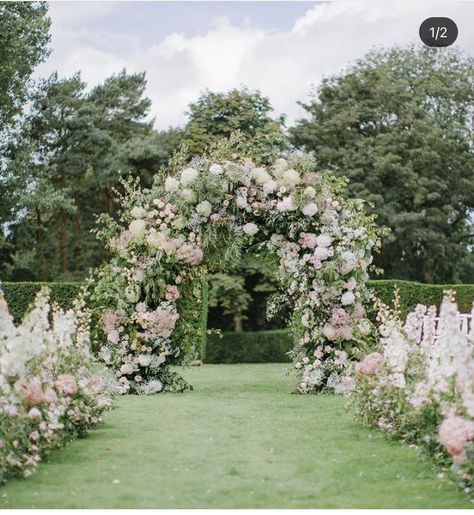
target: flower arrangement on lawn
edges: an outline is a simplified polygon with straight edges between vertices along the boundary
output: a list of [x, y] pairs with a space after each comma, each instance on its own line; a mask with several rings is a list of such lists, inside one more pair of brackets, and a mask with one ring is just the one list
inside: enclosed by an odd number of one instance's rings
[[3, 296], [0, 291], [0, 481], [11, 475], [30, 476], [37, 464], [52, 448], [59, 447], [75, 436], [84, 436], [88, 430], [98, 424], [104, 411], [110, 409], [115, 380], [108, 370], [96, 363], [90, 353], [89, 318], [82, 300], [78, 300], [72, 309], [65, 311], [50, 306], [46, 289], [37, 295], [33, 309], [17, 327], [14, 323]]
[[171, 175], [158, 177], [150, 190], [142, 190], [131, 185], [122, 201], [121, 223], [108, 219], [100, 233], [115, 257], [101, 269], [93, 285], [92, 297], [102, 343], [99, 354], [114, 369], [125, 392], [152, 393], [168, 388], [178, 389], [185, 386], [171, 376], [167, 364], [182, 358], [193, 346], [186, 337], [176, 335], [176, 329], [187, 322], [187, 316], [179, 309], [180, 300], [193, 299], [193, 288], [199, 285], [204, 270], [221, 270], [225, 263], [238, 259], [242, 250], [250, 247], [274, 256], [280, 262], [281, 296], [268, 308], [271, 314], [282, 303], [291, 304], [291, 327], [295, 336], [294, 367], [299, 373], [299, 392], [308, 393], [328, 388], [340, 392], [352, 344], [370, 329], [363, 304], [371, 297], [365, 286], [373, 252], [379, 245], [379, 234], [372, 216], [367, 215], [362, 201], [345, 199], [344, 194], [345, 180], [318, 171], [315, 161], [306, 156], [278, 159], [271, 167], [258, 166], [249, 159], [239, 159], [234, 156], [233, 160], [197, 158], [188, 163], [177, 163]]
[[436, 308], [419, 305], [408, 315], [405, 323], [400, 319], [398, 297], [395, 297], [395, 310], [379, 303], [380, 341], [379, 349], [369, 354], [355, 366], [353, 377], [354, 383], [350, 398], [357, 409], [358, 417], [373, 427], [379, 427], [391, 435], [422, 447], [442, 465], [452, 464], [454, 470], [459, 474], [463, 488], [469, 490], [474, 476], [474, 328], [461, 327], [458, 309], [452, 292], [445, 292], [439, 315], [438, 326], [435, 330]]

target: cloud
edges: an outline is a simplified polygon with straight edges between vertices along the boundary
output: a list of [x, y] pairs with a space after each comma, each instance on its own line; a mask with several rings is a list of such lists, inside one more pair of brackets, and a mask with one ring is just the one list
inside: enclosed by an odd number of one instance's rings
[[[43, 75], [57, 69], [64, 76], [80, 69], [85, 80], [92, 86], [125, 67], [130, 71], [146, 71], [148, 79], [147, 95], [152, 99], [152, 109], [158, 129], [185, 123], [184, 112], [189, 102], [197, 99], [202, 90], [222, 91], [245, 84], [252, 89], [257, 88], [270, 97], [276, 114], [287, 113], [289, 124], [303, 114], [296, 101], [307, 100], [313, 84], [317, 85], [323, 76], [339, 72], [349, 63], [375, 46], [403, 45], [418, 41], [418, 27], [425, 18], [432, 16], [448, 16], [455, 20], [459, 29], [458, 45], [472, 55], [474, 51], [474, 35], [469, 25], [474, 16], [474, 4], [467, 2], [330, 2], [308, 6], [306, 13], [296, 20], [290, 30], [264, 30], [249, 19], [243, 26], [235, 26], [224, 16], [211, 20], [207, 31], [199, 35], [189, 36], [174, 29], [161, 41], [145, 44], [136, 30], [117, 31], [111, 26], [109, 17], [122, 9], [133, 27], [133, 14], [128, 3], [100, 2], [78, 2], [70, 6], [52, 3], [51, 10], [54, 54], [37, 72]], [[273, 9], [286, 7], [283, 3], [270, 5]], [[133, 8], [140, 9], [140, 3]]]

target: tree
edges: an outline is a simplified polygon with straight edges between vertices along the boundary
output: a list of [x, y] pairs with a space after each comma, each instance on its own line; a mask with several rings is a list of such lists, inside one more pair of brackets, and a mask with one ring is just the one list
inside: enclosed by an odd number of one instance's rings
[[244, 152], [262, 163], [268, 163], [280, 152], [286, 147], [286, 138], [283, 133], [284, 121], [284, 116], [274, 119], [268, 114], [273, 110], [268, 98], [263, 96], [259, 91], [251, 92], [246, 87], [239, 89], [233, 89], [226, 93], [214, 93], [207, 91], [195, 102], [190, 104], [187, 112], [189, 120], [183, 132], [183, 140], [188, 146], [190, 155], [207, 153], [211, 147], [220, 140], [229, 138], [232, 133], [239, 131], [243, 136]]
[[344, 74], [325, 78], [309, 103], [302, 104], [309, 118], [299, 121], [291, 131], [291, 140], [297, 147], [312, 151], [317, 155], [321, 166], [350, 179], [349, 190], [352, 195], [370, 201], [379, 216], [379, 223], [392, 229], [382, 245], [382, 252], [376, 261], [385, 270], [386, 276], [431, 282], [472, 281], [473, 252], [472, 212], [474, 205], [474, 161], [473, 140], [474, 60], [453, 49], [409, 48], [371, 51]]
[[6, 125], [11, 123], [14, 117], [21, 112], [23, 104], [27, 97], [28, 86], [30, 77], [35, 67], [46, 58], [48, 54], [47, 45], [50, 40], [49, 28], [50, 20], [47, 16], [47, 2], [1, 2], [0, 7], [0, 128], [4, 129]]
[[[106, 256], [104, 249], [92, 233], [98, 214], [105, 212], [115, 216], [116, 210], [114, 188], [120, 188], [120, 181], [125, 175], [154, 174], [156, 163], [146, 162], [139, 149], [131, 146], [131, 142], [145, 141], [152, 136], [152, 121], [147, 120], [150, 101], [143, 96], [146, 83], [144, 74], [128, 74], [124, 71], [111, 77], [88, 93], [79, 73], [68, 79], [59, 79], [56, 74], [41, 82], [32, 98], [30, 112], [25, 118], [17, 141], [10, 145], [7, 165], [3, 173], [3, 182], [11, 192], [14, 207], [8, 218], [9, 230], [7, 241], [13, 248], [10, 258], [10, 273], [15, 274], [19, 267], [30, 270], [35, 279], [83, 279], [89, 268], [97, 266]], [[135, 169], [134, 162], [140, 162], [140, 170]]]

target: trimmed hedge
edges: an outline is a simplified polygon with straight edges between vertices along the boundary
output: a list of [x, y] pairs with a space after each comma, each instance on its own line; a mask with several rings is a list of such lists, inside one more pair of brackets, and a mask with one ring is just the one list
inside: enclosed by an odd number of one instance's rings
[[285, 329], [278, 330], [251, 332], [224, 332], [222, 338], [215, 334], [208, 336], [205, 361], [207, 363], [222, 363], [226, 364], [235, 363], [247, 363], [290, 362], [289, 358], [286, 353], [293, 347], [293, 339], [289, 331]]
[[461, 313], [470, 313], [474, 299], [474, 284], [437, 285], [420, 283], [401, 280], [378, 280], [376, 281], [369, 281], [369, 286], [373, 288], [375, 295], [386, 304], [392, 305], [395, 284], [399, 288], [401, 305], [402, 316], [404, 316], [418, 304], [433, 305], [440, 306], [442, 299], [444, 290], [449, 289], [456, 291], [456, 299]]
[[47, 286], [51, 292], [50, 300], [65, 309], [70, 307], [73, 301], [79, 293], [80, 289], [84, 284], [83, 282], [15, 282], [7, 282], [0, 285], [4, 292], [5, 299], [9, 307], [10, 312], [16, 321], [20, 321], [34, 300], [36, 294], [42, 286]]

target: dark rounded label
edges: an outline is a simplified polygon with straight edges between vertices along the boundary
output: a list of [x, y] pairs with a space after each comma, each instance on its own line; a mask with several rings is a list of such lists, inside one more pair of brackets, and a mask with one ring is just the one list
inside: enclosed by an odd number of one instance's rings
[[431, 17], [424, 20], [419, 29], [419, 34], [420, 38], [425, 45], [432, 47], [446, 47], [452, 44], [456, 41], [458, 34], [458, 29], [456, 23], [448, 17]]

